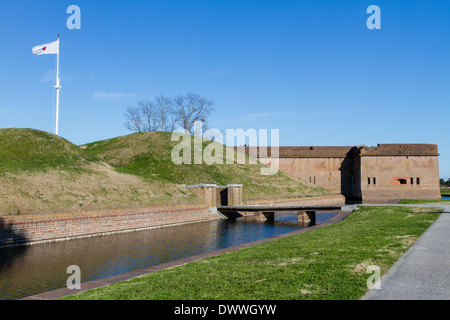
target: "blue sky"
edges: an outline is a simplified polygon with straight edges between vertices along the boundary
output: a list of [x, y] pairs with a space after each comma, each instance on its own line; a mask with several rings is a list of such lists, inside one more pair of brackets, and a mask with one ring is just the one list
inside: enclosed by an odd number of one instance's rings
[[[450, 146], [448, 120], [450, 116], [450, 1], [400, 1], [359, 0], [325, 1], [321, 0], [271, 1], [228, 0], [218, 1], [168, 1], [60, 0], [32, 1], [17, 0], [0, 2], [0, 38], [4, 47], [0, 52], [0, 127], [25, 127], [54, 132], [55, 91], [54, 87], [55, 55], [33, 56], [30, 51], [33, 46], [55, 41], [61, 33], [61, 104], [60, 135], [78, 144], [129, 134], [123, 125], [125, 109], [141, 100], [150, 99], [160, 94], [172, 96], [182, 93], [194, 92], [215, 101], [215, 109], [209, 127], [221, 129], [280, 129], [280, 145], [375, 145], [379, 143], [431, 143], [440, 145], [440, 176], [446, 179], [450, 177]], [[381, 8], [381, 30], [368, 30], [366, 8], [373, 3]], [[69, 30], [65, 24], [69, 16], [65, 10], [72, 4], [81, 7], [81, 30]]]

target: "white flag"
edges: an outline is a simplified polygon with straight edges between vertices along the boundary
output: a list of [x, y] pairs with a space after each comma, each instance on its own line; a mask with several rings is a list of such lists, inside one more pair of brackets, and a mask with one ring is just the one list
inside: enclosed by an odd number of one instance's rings
[[37, 55], [48, 54], [58, 54], [59, 52], [59, 38], [57, 41], [50, 43], [33, 47], [32, 50], [33, 54]]

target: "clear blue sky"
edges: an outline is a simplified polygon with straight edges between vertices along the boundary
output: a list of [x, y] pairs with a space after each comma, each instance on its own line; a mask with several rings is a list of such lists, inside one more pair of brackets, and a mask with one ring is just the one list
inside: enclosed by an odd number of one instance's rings
[[[431, 143], [439, 145], [441, 177], [450, 178], [450, 144], [449, 133], [450, 101], [450, 1], [401, 1], [359, 0], [325, 1], [321, 0], [271, 1], [226, 0], [220, 1], [184, 1], [45, 0], [17, 0], [0, 2], [0, 36], [2, 47], [0, 54], [0, 127], [25, 127], [54, 132], [54, 55], [33, 56], [31, 52], [33, 46], [55, 41], [61, 33], [61, 135], [77, 145], [130, 133], [123, 127], [125, 109], [141, 100], [150, 99], [160, 94], [171, 96], [192, 91], [215, 101], [216, 108], [209, 127], [221, 129], [280, 129], [280, 145], [375, 145], [379, 143]], [[81, 8], [81, 30], [67, 30], [67, 7], [73, 3]], [[373, 3], [381, 8], [381, 30], [368, 30], [366, 8]]]

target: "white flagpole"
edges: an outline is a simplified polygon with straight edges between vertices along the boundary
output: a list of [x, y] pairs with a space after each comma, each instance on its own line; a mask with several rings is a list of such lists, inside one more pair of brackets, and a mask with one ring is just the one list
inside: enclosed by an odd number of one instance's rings
[[59, 34], [58, 37], [58, 45], [57, 62], [56, 79], [56, 83], [55, 87], [57, 91], [56, 94], [56, 124], [55, 133], [58, 137], [59, 133], [59, 96], [61, 85], [60, 87], [59, 68]]

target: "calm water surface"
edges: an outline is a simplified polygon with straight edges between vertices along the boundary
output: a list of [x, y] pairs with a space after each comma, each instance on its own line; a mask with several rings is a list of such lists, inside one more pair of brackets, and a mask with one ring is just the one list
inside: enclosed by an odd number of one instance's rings
[[[74, 264], [81, 268], [82, 282], [95, 280], [203, 253], [249, 242], [300, 229], [303, 227], [297, 223], [297, 216], [293, 214], [281, 214], [276, 216], [275, 221], [271, 222], [241, 221], [223, 220], [168, 227], [128, 233], [60, 242], [21, 247], [0, 249], [0, 300], [6, 300], [17, 299], [40, 293], [65, 287], [67, 278], [71, 275], [66, 273], [67, 267]], [[337, 214], [337, 212], [317, 212], [316, 224], [325, 222]]]

